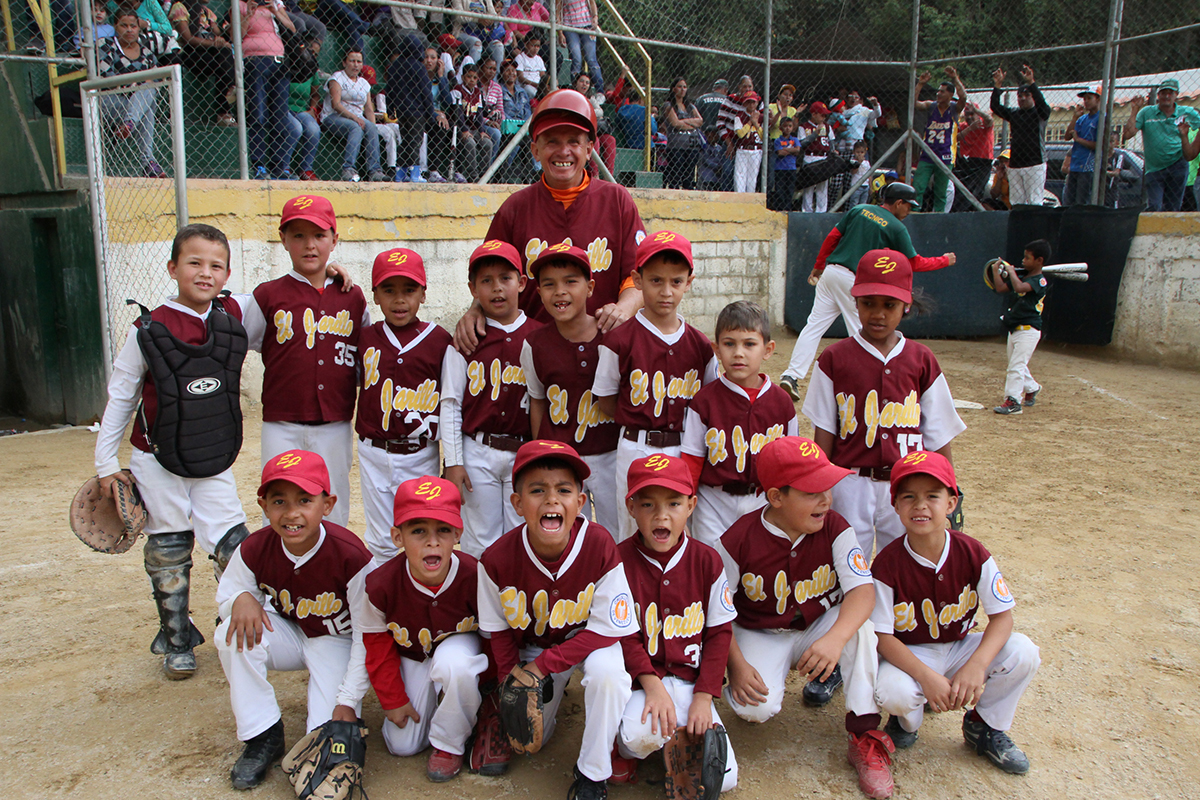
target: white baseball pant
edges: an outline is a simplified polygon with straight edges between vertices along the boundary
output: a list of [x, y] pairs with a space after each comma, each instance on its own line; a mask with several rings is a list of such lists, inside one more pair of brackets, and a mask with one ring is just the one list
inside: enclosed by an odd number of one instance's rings
[[[634, 690], [621, 718], [618, 750], [623, 757], [643, 759], [662, 748], [675, 732], [671, 731], [654, 733], [649, 716], [644, 722], [642, 716], [645, 706], [646, 694], [644, 690]], [[663, 679], [663, 683], [675, 706], [678, 727], [685, 727], [694, 693], [694, 684], [669, 674]], [[721, 788], [722, 793], [737, 787], [738, 769], [732, 743], [728, 745], [726, 771]], [[711, 705], [711, 713], [714, 724], [723, 726], [714, 701]]]
[[708, 545], [715, 547], [721, 536], [739, 519], [746, 514], [761, 508], [766, 504], [765, 494], [734, 495], [727, 493], [717, 486], [701, 485], [698, 490], [697, 504], [691, 518], [690, 530], [694, 538]]
[[437, 442], [429, 442], [423, 451], [412, 454], [390, 454], [361, 440], [357, 443], [360, 474], [360, 485], [366, 521], [365, 543], [379, 565], [383, 564], [400, 552], [390, 537], [394, 519], [394, 506], [397, 489], [402, 482], [427, 475], [440, 476], [440, 451]]
[[[996, 657], [987, 667], [985, 689], [974, 709], [990, 727], [1005, 732], [1011, 727], [1019, 700], [1040, 666], [1040, 649], [1025, 635], [1014, 632]], [[922, 688], [916, 680], [896, 666], [881, 659], [876, 686], [876, 698], [880, 708], [899, 718], [901, 728], [914, 733], [922, 724], [926, 699]], [[953, 643], [910, 645], [909, 650], [923, 663], [946, 678], [953, 676], [974, 654], [982, 640], [983, 633], [969, 633], [965, 639]]]
[[[267, 613], [273, 630], [264, 629], [262, 641], [252, 649], [237, 650], [237, 641], [225, 643], [231, 620], [225, 619], [214, 631], [215, 645], [230, 688], [230, 697], [239, 740], [246, 741], [265, 731], [282, 718], [273, 688], [267, 678], [268, 670], [283, 671], [308, 670], [307, 732], [332, 719], [338, 692], [350, 659], [352, 637], [328, 635], [308, 639], [297, 624], [268, 608]], [[355, 710], [361, 714], [361, 701]]]
[[753, 150], [740, 148], [735, 150], [734, 167], [734, 192], [752, 193], [756, 191], [762, 157], [762, 150]]
[[787, 367], [782, 373], [799, 381], [805, 377], [815, 357], [821, 339], [840, 313], [850, 336], [862, 329], [854, 299], [851, 294], [855, 277], [854, 273], [844, 266], [830, 263], [826, 265], [816, 286], [813, 305], [804, 327], [799, 334]]
[[1034, 166], [1019, 168], [1009, 167], [1007, 171], [1009, 183], [1009, 201], [1011, 205], [1026, 204], [1041, 206], [1043, 202], [1047, 170], [1046, 163]]
[[615, 467], [615, 481], [617, 497], [619, 501], [620, 515], [619, 531], [610, 529], [618, 543], [637, 533], [636, 523], [626, 508], [625, 501], [628, 488], [628, 470], [634, 461], [658, 453], [678, 458], [681, 453], [681, 445], [669, 447], [651, 447], [645, 444], [645, 431], [640, 431], [638, 441], [631, 441], [623, 437], [624, 427], [616, 449]]
[[130, 468], [148, 512], [148, 521], [144, 531], [147, 535], [194, 530], [196, 544], [207, 554], [213, 553], [216, 545], [231, 528], [246, 522], [246, 516], [239, 499], [232, 469], [228, 469], [215, 476], [199, 479], [184, 478], [167, 471], [152, 454], [134, 448], [130, 460]]
[[401, 670], [405, 688], [411, 704], [420, 716], [420, 721], [408, 720], [403, 728], [385, 719], [381, 729], [388, 751], [397, 756], [413, 756], [430, 745], [445, 752], [462, 755], [476, 722], [481, 700], [478, 678], [487, 668], [488, 658], [483, 652], [480, 637], [475, 633], [453, 634], [437, 644], [432, 655], [423, 662], [401, 658]]
[[[809, 186], [802, 190], [801, 209], [803, 213], [826, 213], [828, 205], [828, 180]], [[828, 156], [804, 155], [804, 164], [809, 164], [825, 160]]]
[[291, 422], [264, 422], [262, 426], [261, 439], [262, 466], [273, 456], [294, 449], [300, 449], [318, 453], [325, 461], [329, 474], [332, 492], [338, 499], [328, 518], [333, 523], [344, 527], [348, 524], [351, 498], [349, 473], [351, 468], [353, 435], [352, 422], [347, 420], [316, 425], [303, 425]]
[[461, 550], [477, 558], [502, 535], [522, 522], [510, 502], [513, 491], [512, 473], [516, 453], [485, 446], [469, 436], [463, 435], [463, 460], [472, 488], [463, 499], [462, 513], [464, 530], [461, 540]]
[[[582, 663], [565, 671], [552, 674], [553, 698], [544, 707], [544, 741], [548, 741], [554, 731], [558, 709], [563, 699], [565, 688], [576, 670], [583, 670], [581, 685], [584, 691], [585, 720], [580, 753], [576, 765], [582, 774], [594, 781], [605, 781], [612, 775], [611, 757], [613, 745], [617, 738], [622, 717], [632, 692], [621, 647], [619, 643], [593, 651]], [[542, 651], [539, 647], [528, 647], [521, 651], [522, 662], [533, 661]]]
[[623, 495], [618, 497], [616, 487], [616, 450], [604, 453], [581, 456], [591, 471], [584, 483], [584, 487], [588, 500], [581, 512], [589, 519], [594, 515], [595, 521], [617, 538], [622, 517], [627, 516]]
[[[768, 688], [766, 700], [756, 706], [739, 704], [734, 701], [727, 685], [724, 691], [725, 700], [739, 717], [750, 722], [765, 722], [781, 711], [785, 690], [786, 678], [808, 648], [831, 629], [836, 622], [841, 606], [837, 604], [815, 621], [804, 631], [785, 629], [746, 630], [734, 622], [733, 631], [743, 656], [756, 669]], [[846, 710], [858, 716], [880, 713], [875, 700], [876, 675], [878, 670], [877, 639], [873, 626], [868, 619], [847, 642], [839, 659], [843, 680]]]
[[1008, 333], [1007, 346], [1008, 364], [1005, 383], [1005, 397], [1012, 397], [1023, 402], [1024, 394], [1040, 390], [1041, 386], [1031, 375], [1028, 364], [1041, 338], [1041, 331], [1031, 328], [1027, 330], [1015, 330]]
[[832, 489], [832, 508], [844, 517], [854, 530], [863, 553], [870, 558], [905, 533], [904, 526], [891, 504], [890, 483], [855, 474], [851, 474], [837, 483]]

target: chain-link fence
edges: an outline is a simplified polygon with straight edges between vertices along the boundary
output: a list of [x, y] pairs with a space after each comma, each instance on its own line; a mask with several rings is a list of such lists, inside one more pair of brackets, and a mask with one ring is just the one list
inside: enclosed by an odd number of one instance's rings
[[81, 86], [83, 134], [88, 156], [88, 175], [101, 290], [103, 337], [111, 360], [125, 341], [120, 323], [136, 316], [125, 304], [131, 298], [153, 308], [171, 293], [173, 285], [164, 267], [170, 258], [172, 241], [178, 227], [187, 224], [186, 169], [180, 66], [174, 66], [84, 82]]

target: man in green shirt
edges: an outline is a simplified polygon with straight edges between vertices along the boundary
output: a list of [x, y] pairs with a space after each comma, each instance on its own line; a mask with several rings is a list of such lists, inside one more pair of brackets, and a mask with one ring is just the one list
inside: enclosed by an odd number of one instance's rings
[[[1176, 100], [1179, 90], [1179, 81], [1173, 78], [1166, 78], [1160, 82], [1154, 98], [1135, 97], [1132, 103], [1134, 114], [1125, 124], [1122, 133], [1123, 141], [1133, 138], [1137, 131], [1142, 131], [1145, 160], [1144, 186], [1146, 195], [1146, 211], [1180, 211], [1189, 167], [1183, 153], [1183, 143], [1178, 126], [1181, 119], [1186, 119], [1191, 128], [1200, 128], [1200, 113], [1188, 106], [1177, 105]], [[1149, 99], [1156, 99], [1156, 105], [1148, 105]]]
[[806, 376], [821, 339], [840, 313], [850, 336], [856, 335], [862, 327], [851, 291], [858, 263], [864, 254], [873, 249], [893, 249], [909, 257], [913, 271], [931, 271], [954, 265], [956, 258], [953, 252], [930, 258], [918, 255], [902, 222], [918, 201], [913, 187], [902, 182], [885, 185], [881, 193], [881, 205], [860, 204], [849, 209], [825, 238], [808, 281], [816, 287], [814, 303], [804, 329], [800, 332], [788, 365], [779, 383], [796, 402], [800, 399], [798, 381]]

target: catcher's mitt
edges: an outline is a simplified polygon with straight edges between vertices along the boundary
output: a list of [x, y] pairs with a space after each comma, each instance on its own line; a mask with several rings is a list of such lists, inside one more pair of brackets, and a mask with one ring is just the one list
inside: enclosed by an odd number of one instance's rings
[[965, 522], [963, 507], [964, 499], [964, 494], [960, 488], [956, 504], [953, 510], [949, 516], [950, 527], [954, 530], [963, 531]]
[[553, 685], [550, 677], [539, 678], [523, 665], [519, 665], [506, 678], [500, 690], [499, 710], [502, 727], [514, 751], [521, 754], [534, 754], [540, 750], [544, 742], [544, 706], [551, 701], [553, 694]]
[[365, 738], [368, 732], [362, 721], [350, 722], [330, 720], [312, 731], [296, 743], [282, 761], [282, 769], [292, 784], [297, 797], [303, 800], [351, 800], [357, 791], [359, 797], [366, 798], [363, 783], [366, 749]]
[[665, 789], [670, 800], [716, 800], [721, 790], [726, 770], [728, 746], [726, 730], [721, 726], [716, 724], [700, 737], [692, 736], [685, 727], [678, 728], [662, 750], [666, 769]]
[[[72, 502], [69, 515], [71, 529], [81, 541], [96, 551], [111, 554], [120, 554], [130, 549], [145, 527], [148, 517], [136, 485], [114, 480], [116, 500], [102, 491], [99, 478], [94, 476], [83, 483]], [[128, 470], [123, 470], [125, 475], [132, 477]]]

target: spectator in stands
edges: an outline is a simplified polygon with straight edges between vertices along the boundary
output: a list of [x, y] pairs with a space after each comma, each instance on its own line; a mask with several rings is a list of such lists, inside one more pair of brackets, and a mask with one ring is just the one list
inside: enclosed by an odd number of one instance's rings
[[[965, 87], [954, 66], [946, 66], [944, 71], [949, 80], [942, 81], [938, 87], [935, 100], [916, 100], [915, 105], [916, 111], [926, 111], [928, 116], [922, 138], [925, 143], [936, 156], [941, 166], [948, 170], [953, 168], [956, 156], [958, 117], [967, 100]], [[948, 212], [947, 195], [950, 181], [948, 173], [943, 171], [922, 147], [917, 167], [914, 185], [918, 207], [924, 202], [925, 193], [932, 180], [934, 198], [932, 208], [935, 213]], [[915, 96], [920, 96], [922, 89], [932, 79], [932, 74], [926, 70], [918, 79]]]
[[[954, 173], [975, 198], [982, 202], [985, 198], [985, 189], [991, 170], [994, 151], [994, 127], [991, 114], [968, 101], [959, 122], [959, 154]], [[965, 197], [957, 194], [953, 211], [967, 211], [974, 208]]]
[[230, 110], [234, 80], [234, 65], [232, 45], [223, 34], [218, 17], [209, 6], [209, 0], [176, 0], [170, 8], [169, 18], [177, 33], [181, 48], [180, 56], [182, 66], [193, 75], [212, 78], [214, 82], [214, 107], [218, 109], [217, 124], [228, 127], [236, 126], [236, 120]]
[[377, 16], [370, 30], [384, 51], [393, 54], [401, 51], [400, 40], [404, 38], [412, 38], [418, 48], [423, 48], [427, 43], [427, 39], [421, 28], [426, 12], [393, 6], [386, 9]]
[[[626, 102], [617, 110], [617, 126], [622, 135], [624, 148], [643, 149], [645, 142], [645, 127], [646, 111], [641, 94], [636, 86], [630, 85], [626, 88], [625, 96]], [[657, 120], [651, 114], [651, 135], [656, 135], [658, 131]]]
[[[515, 0], [508, 8], [506, 16], [518, 20], [527, 20], [545, 22], [549, 22], [549, 13], [543, 5], [535, 0]], [[525, 39], [531, 31], [537, 30], [531, 27], [517, 22], [505, 23], [509, 33], [518, 41]], [[535, 89], [537, 81], [533, 81]]]
[[728, 92], [728, 81], [724, 79], [718, 79], [712, 84], [711, 91], [701, 96], [695, 101], [703, 119], [705, 130], [710, 126], [715, 127], [720, 110], [724, 103]]
[[[453, 85], [437, 49], [431, 46], [425, 48], [422, 64], [432, 108], [432, 118], [422, 117], [421, 130], [427, 138], [427, 162], [429, 169], [429, 182], [440, 183], [458, 180], [451, 166], [453, 143], [453, 134], [451, 122], [454, 118], [452, 90]], [[422, 132], [414, 131], [419, 143]], [[402, 126], [401, 137], [405, 133]]]
[[1010, 196], [1009, 172], [1008, 167], [1010, 156], [1010, 149], [1005, 149], [1000, 153], [995, 162], [991, 185], [989, 191], [989, 196], [985, 202], [986, 206], [994, 210], [1006, 210], [1011, 209]]
[[1062, 202], [1062, 206], [1091, 204], [1094, 171], [1101, 84], [1083, 90], [1077, 95], [1083, 102], [1075, 108], [1066, 132], [1066, 139], [1073, 142], [1069, 157], [1069, 168]]
[[327, 36], [327, 26], [315, 16], [305, 12], [301, 9], [298, 0], [284, 0], [287, 13], [293, 24], [297, 35], [305, 42], [315, 40], [323, 44]]
[[1193, 107], [1176, 104], [1179, 87], [1178, 79], [1168, 78], [1161, 81], [1156, 91], [1147, 98], [1135, 97], [1132, 103], [1133, 113], [1122, 129], [1123, 140], [1127, 141], [1138, 131], [1142, 132], [1145, 157], [1144, 187], [1148, 211], [1177, 211], [1181, 210], [1183, 191], [1187, 181], [1188, 166], [1178, 125], [1180, 119], [1186, 120], [1190, 128], [1200, 128], [1200, 114]]
[[1051, 111], [1035, 81], [1033, 69], [1026, 63], [1019, 74], [1025, 83], [1017, 89], [1018, 108], [1002, 106], [1001, 93], [1005, 77], [1004, 70], [998, 68], [993, 74], [994, 87], [990, 105], [993, 115], [1010, 123], [1010, 158], [1007, 170], [1010, 206], [1025, 204], [1042, 205], [1046, 173], [1044, 150], [1045, 127]]
[[321, 132], [311, 110], [320, 105], [320, 80], [317, 59], [322, 44], [315, 32], [309, 32], [304, 44], [292, 54], [287, 62], [289, 81], [287, 140], [281, 162], [290, 168], [292, 155], [299, 143], [300, 159], [298, 170], [300, 179], [306, 181], [318, 180], [314, 170], [314, 163]]
[[767, 144], [766, 155], [768, 162], [767, 170], [768, 180], [767, 192], [769, 200], [773, 190], [776, 177], [775, 170], [776, 149], [773, 145], [774, 141], [782, 136], [781, 123], [784, 118], [797, 120], [793, 130], [793, 134], [799, 128], [799, 114], [807, 107], [802, 103], [799, 109], [791, 105], [795, 92], [795, 87], [791, 84], [782, 84], [778, 92], [776, 102], [770, 103], [767, 107]]
[[[571, 87], [590, 99], [596, 112], [598, 130], [595, 146], [595, 150], [611, 174], [615, 168], [616, 140], [611, 131], [612, 127], [610, 122], [604, 118], [604, 94], [598, 91], [593, 93], [590, 76], [586, 73], [579, 73], [575, 77]], [[588, 168], [589, 174], [594, 177], [597, 170], [594, 163], [589, 162]]]
[[771, 168], [776, 174], [768, 193], [768, 208], [780, 211], [791, 211], [794, 198], [797, 169], [797, 156], [803, 154], [803, 148], [795, 135], [796, 126], [798, 121], [795, 116], [785, 116], [780, 119], [780, 135], [771, 140], [770, 149], [775, 155]]
[[870, 196], [870, 182], [869, 177], [872, 172], [872, 166], [869, 160], [869, 147], [865, 141], [860, 141], [855, 144], [851, 153], [851, 163], [857, 165], [847, 181], [847, 187], [854, 187], [849, 198], [841, 208], [847, 210], [856, 205], [867, 203]]
[[[92, 9], [93, 13], [93, 37], [95, 41], [108, 38], [115, 38], [115, 27], [108, 20], [108, 10], [105, 4], [104, 0], [94, 0]], [[78, 48], [80, 43], [78, 33], [73, 40], [74, 47]]]
[[667, 163], [663, 180], [668, 188], [691, 190], [695, 188], [695, 176], [702, 138], [703, 119], [696, 106], [687, 99], [688, 86], [684, 77], [676, 77], [670, 86], [668, 100], [663, 104], [659, 117], [667, 136], [666, 155]]
[[518, 71], [515, 64], [511, 59], [504, 63], [501, 75], [501, 80], [505, 120], [528, 120], [532, 114], [529, 97], [527, 93], [521, 88], [518, 82]]
[[369, 28], [369, 23], [357, 13], [355, 0], [316, 0], [316, 7], [317, 17], [326, 25], [345, 34], [350, 40], [350, 49], [361, 54], [364, 48], [364, 41], [363, 36]]
[[388, 120], [385, 86], [377, 80], [376, 70], [371, 65], [364, 65], [360, 74], [369, 83], [375, 126], [379, 136], [382, 155], [381, 160], [386, 175], [391, 179], [395, 179], [399, 138], [399, 125], [393, 120]]
[[849, 90], [841, 114], [845, 122], [845, 126], [842, 134], [845, 140], [851, 142], [852, 146], [848, 152], [852, 153], [853, 148], [858, 142], [867, 140], [866, 132], [871, 123], [882, 116], [882, 110], [876, 97], [872, 96], [868, 97], [869, 107], [862, 104], [862, 95], [856, 90]]
[[[562, 31], [571, 60], [571, 74], [581, 74], [585, 58], [592, 85], [603, 88], [602, 72], [596, 53], [596, 37], [576, 33], [572, 31]], [[558, 22], [566, 26], [585, 29], [598, 30], [598, 16], [596, 0], [558, 0], [557, 5]]]
[[536, 31], [532, 31], [524, 39], [522, 52], [516, 55], [515, 60], [518, 70], [518, 80], [531, 99], [537, 96], [540, 83], [547, 73], [547, 69], [545, 63], [539, 54], [541, 46], [541, 35]]
[[[101, 111], [107, 125], [111, 125], [111, 134], [114, 139], [121, 140], [135, 137], [143, 175], [147, 177], [162, 178], [168, 177], [153, 156], [154, 119], [156, 92], [154, 88], [142, 88], [128, 94], [107, 94], [101, 98]], [[116, 13], [115, 38], [102, 40], [97, 51], [98, 74], [102, 77], [124, 75], [157, 67], [156, 58], [142, 37], [138, 18], [134, 10], [127, 7]]]
[[721, 184], [723, 171], [726, 164], [725, 145], [720, 141], [718, 129], [714, 124], [703, 127], [703, 132], [705, 139], [701, 146], [698, 171], [699, 179], [699, 188], [703, 191], [722, 191]]
[[171, 35], [173, 28], [161, 3], [157, 0], [141, 0], [140, 5], [134, 2], [110, 3], [110, 11], [126, 6], [135, 7], [140, 27], [143, 31], [153, 31], [165, 36]]
[[726, 96], [718, 113], [717, 124], [723, 139], [727, 141], [733, 135], [734, 123], [742, 114], [741, 96], [747, 92], [753, 91], [754, 87], [752, 78], [748, 75], [744, 75], [739, 81], [736, 90]]
[[764, 143], [763, 136], [762, 113], [759, 109], [761, 99], [753, 89], [740, 94], [742, 105], [738, 117], [734, 123], [733, 138], [729, 145], [737, 150], [734, 156], [734, 180], [735, 192], [755, 193], [758, 180]]
[[478, 83], [478, 67], [474, 64], [469, 64], [462, 68], [462, 82], [450, 92], [455, 125], [457, 129], [457, 156], [456, 163], [468, 182], [475, 183], [491, 163], [489, 157], [493, 152], [491, 139], [483, 129], [483, 117], [484, 113], [482, 96]]
[[[498, 65], [503, 62], [505, 53], [505, 43], [511, 39], [511, 35], [502, 22], [492, 22], [465, 17], [455, 17], [453, 34], [469, 45], [471, 55], [480, 64], [484, 54]], [[467, 11], [503, 15], [503, 4], [498, 0], [494, 7], [488, 0], [456, 0], [456, 2], [465, 2]]]
[[[805, 165], [815, 164], [828, 159], [831, 148], [831, 132], [827, 121], [830, 111], [824, 103], [817, 101], [809, 106], [809, 120], [803, 124], [800, 136], [804, 146], [803, 161]], [[801, 199], [801, 210], [806, 213], [825, 213], [828, 207], [828, 188], [826, 180], [803, 189]]]
[[283, 66], [284, 46], [278, 30], [283, 28], [294, 34], [294, 29], [281, 0], [239, 0], [241, 21], [248, 148], [254, 179], [263, 180], [270, 179], [272, 169], [276, 178], [291, 179], [290, 169], [280, 159], [288, 137], [288, 75]]
[[[436, 48], [423, 48], [415, 38], [403, 35], [398, 42], [398, 50], [387, 70], [386, 92], [391, 110], [396, 118], [400, 133], [400, 145], [398, 150], [396, 180], [402, 182], [425, 182], [420, 170], [419, 153], [422, 140], [427, 131], [446, 131], [449, 127], [448, 118], [435, 107], [434, 94], [435, 88], [442, 100], [448, 104], [450, 89], [444, 75], [439, 75], [440, 62]], [[434, 165], [435, 138], [432, 132], [429, 141], [430, 166]], [[431, 170], [430, 179], [436, 177]]]
[[360, 149], [365, 139], [368, 177], [370, 181], [385, 181], [386, 177], [380, 167], [380, 146], [379, 135], [374, 122], [374, 112], [370, 95], [370, 83], [362, 77], [363, 57], [361, 52], [353, 49], [346, 53], [342, 63], [343, 69], [334, 73], [327, 82], [328, 95], [323, 106], [321, 124], [324, 131], [345, 140], [345, 145], [341, 179], [345, 181], [359, 181], [356, 165]]
[[503, 93], [500, 83], [496, 79], [499, 63], [488, 54], [479, 65], [479, 85], [483, 103], [483, 117], [482, 128], [492, 142], [493, 149], [490, 160], [494, 161], [499, 152], [501, 137], [501, 126], [504, 115], [503, 104]]

